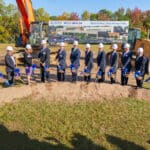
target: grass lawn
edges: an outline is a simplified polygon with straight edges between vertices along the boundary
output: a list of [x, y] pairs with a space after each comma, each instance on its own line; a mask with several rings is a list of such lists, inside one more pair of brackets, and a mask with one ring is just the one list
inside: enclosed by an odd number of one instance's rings
[[[15, 45], [13, 44], [0, 44], [0, 54], [4, 54], [5, 52], [5, 50], [8, 45], [13, 46], [15, 50], [19, 49], [21, 48], [15, 48]], [[97, 52], [98, 50], [98, 44], [91, 44], [91, 47], [93, 51]], [[59, 46], [50, 46], [50, 49], [53, 51], [57, 51], [59, 48]], [[65, 46], [66, 50], [69, 51], [71, 50], [72, 46], [72, 44], [69, 44]], [[85, 50], [85, 44], [80, 44], [79, 46], [80, 50]], [[104, 46], [106, 51], [110, 51], [110, 45], [106, 45]]]
[[143, 87], [149, 89], [150, 89], [150, 82], [148, 83], [144, 83]]
[[150, 107], [150, 103], [145, 101], [141, 101], [133, 99], [129, 99], [109, 101], [108, 100], [100, 102], [82, 102], [74, 104], [62, 102], [47, 102], [43, 100], [39, 101], [36, 101], [29, 98], [25, 98], [20, 101], [12, 104], [6, 104], [0, 107], [0, 149], [3, 150], [146, 150], [150, 149], [150, 112], [149, 114]]
[[[98, 44], [91, 44], [91, 47], [92, 51], [96, 52], [97, 55], [98, 49]], [[71, 51], [72, 45], [73, 44], [69, 44], [65, 46], [66, 51]], [[79, 44], [79, 49], [82, 51], [86, 50], [85, 49], [85, 44]], [[106, 52], [110, 51], [110, 49], [111, 45], [104, 45], [104, 48]], [[57, 51], [59, 48], [59, 46], [54, 46], [49, 48], [53, 49], [51, 50], [53, 51]]]

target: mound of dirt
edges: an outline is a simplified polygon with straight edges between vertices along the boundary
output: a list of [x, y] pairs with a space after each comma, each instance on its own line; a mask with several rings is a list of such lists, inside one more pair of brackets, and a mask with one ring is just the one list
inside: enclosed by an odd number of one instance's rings
[[133, 87], [127, 86], [123, 86], [116, 84], [113, 85], [104, 83], [101, 84], [97, 83], [90, 83], [88, 84], [83, 82], [73, 83], [66, 82], [64, 83], [57, 82], [54, 82], [50, 83], [42, 84], [38, 84], [31, 86], [13, 87], [9, 88], [1, 89], [0, 96], [0, 104], [12, 102], [18, 99], [30, 96], [31, 97], [35, 100], [45, 99], [49, 101], [65, 101], [70, 102], [89, 101], [99, 101], [107, 99], [109, 100], [125, 98], [129, 97], [146, 100], [150, 100], [149, 96], [150, 94], [150, 90], [145, 89], [141, 89], [137, 90]]
[[144, 48], [144, 52], [145, 56], [148, 56], [146, 57], [150, 58], [150, 49], [149, 51], [150, 45], [150, 41], [148, 40], [137, 40], [135, 45], [135, 49], [136, 51], [139, 47], [143, 47]]

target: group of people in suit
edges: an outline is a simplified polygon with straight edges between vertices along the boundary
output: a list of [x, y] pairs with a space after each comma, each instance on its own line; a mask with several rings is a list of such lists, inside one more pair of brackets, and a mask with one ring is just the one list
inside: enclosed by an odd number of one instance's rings
[[[50, 79], [50, 74], [49, 70], [50, 66], [50, 50], [47, 46], [47, 44], [46, 40], [42, 40], [41, 43], [41, 49], [38, 55], [38, 58], [40, 62], [41, 82], [49, 81]], [[127, 42], [123, 47], [123, 52], [121, 58], [121, 62], [122, 66], [121, 71], [121, 85], [127, 85], [130, 72], [132, 67], [131, 63], [132, 57], [132, 51], [130, 50], [130, 46]], [[145, 67], [146, 59], [144, 55], [144, 49], [140, 47], [137, 51], [137, 56], [135, 62], [135, 77], [137, 85], [138, 88], [142, 88], [144, 76], [145, 74]], [[70, 56], [70, 64], [71, 62], [70, 68], [72, 76], [72, 82], [76, 82], [78, 79], [78, 75], [80, 64], [80, 59], [81, 53], [78, 47], [78, 41], [74, 41]], [[57, 64], [57, 77], [58, 81], [65, 81], [66, 67], [67, 69], [66, 58], [66, 54], [65, 45], [62, 41], [59, 46], [60, 47], [58, 51], [57, 52], [56, 59], [58, 63]], [[104, 82], [105, 80], [106, 68], [106, 52], [105, 52], [103, 43], [98, 44], [98, 52], [96, 60], [98, 69], [97, 70], [96, 77], [98, 82]], [[117, 43], [112, 45], [112, 50], [109, 57], [109, 70], [107, 73], [110, 79], [110, 83], [113, 84], [116, 82], [116, 75], [118, 67], [119, 56], [117, 51], [118, 47]], [[84, 81], [89, 82], [91, 81], [91, 74], [93, 67], [94, 62], [93, 59], [93, 52], [91, 49], [91, 45], [86, 43], [86, 47], [84, 61], [84, 69], [82, 72], [84, 76]], [[12, 85], [14, 80], [15, 72], [14, 72], [16, 64], [15, 59], [13, 55], [13, 49], [10, 45], [6, 49], [7, 53], [5, 57], [6, 71], [8, 77], [8, 81], [10, 85]], [[24, 62], [25, 70], [27, 77], [27, 84], [31, 85], [30, 84], [30, 81], [32, 73], [33, 66], [32, 61], [33, 58], [32, 53], [32, 49], [31, 45], [27, 44], [26, 49], [24, 55]]]

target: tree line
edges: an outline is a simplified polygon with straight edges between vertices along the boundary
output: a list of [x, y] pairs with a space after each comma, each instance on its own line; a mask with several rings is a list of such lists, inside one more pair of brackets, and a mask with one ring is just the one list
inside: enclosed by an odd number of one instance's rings
[[[122, 7], [117, 10], [118, 11], [113, 12], [109, 10], [105, 9], [100, 9], [97, 13], [93, 13], [86, 10], [80, 15], [78, 13], [74, 12], [70, 13], [68, 12], [64, 12], [60, 15], [56, 16], [50, 16], [50, 14], [43, 9], [45, 8], [39, 8], [35, 10], [34, 9], [35, 15], [35, 19], [38, 21], [43, 21], [47, 22], [50, 20], [89, 20], [96, 21], [100, 20], [107, 21], [120, 21], [124, 20], [125, 21], [129, 21], [131, 29], [132, 28], [141, 28], [142, 34], [142, 38], [146, 38], [148, 33], [148, 31], [150, 28], [150, 10], [147, 10], [143, 11], [139, 8], [129, 9], [131, 8], [125, 9]], [[7, 4], [3, 1], [5, 0], [0, 0], [0, 41], [1, 43], [10, 42], [14, 42], [15, 38], [15, 36], [19, 34], [19, 15], [17, 6], [12, 4]]]

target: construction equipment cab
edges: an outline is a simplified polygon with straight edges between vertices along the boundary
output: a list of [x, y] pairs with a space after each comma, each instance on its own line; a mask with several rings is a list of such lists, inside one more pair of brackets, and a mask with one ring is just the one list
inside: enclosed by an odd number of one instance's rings
[[40, 22], [31, 22], [30, 26], [30, 30], [29, 43], [34, 47], [39, 47], [41, 43], [41, 40], [46, 39], [44, 40], [48, 40], [48, 38], [49, 28], [48, 23]]
[[137, 28], [129, 28], [128, 35], [128, 43], [130, 44], [132, 51], [135, 47], [136, 41], [139, 39], [141, 39], [141, 29]]
[[33, 9], [31, 0], [16, 0], [17, 5], [20, 13], [19, 12], [20, 16], [19, 22], [20, 30], [20, 34], [16, 39], [16, 46], [24, 46], [28, 43], [30, 43], [34, 48], [34, 46], [39, 47], [42, 39], [46, 39], [47, 41], [48, 35], [48, 30], [49, 28], [48, 23], [38, 22], [40, 21], [35, 21], [34, 11]]

